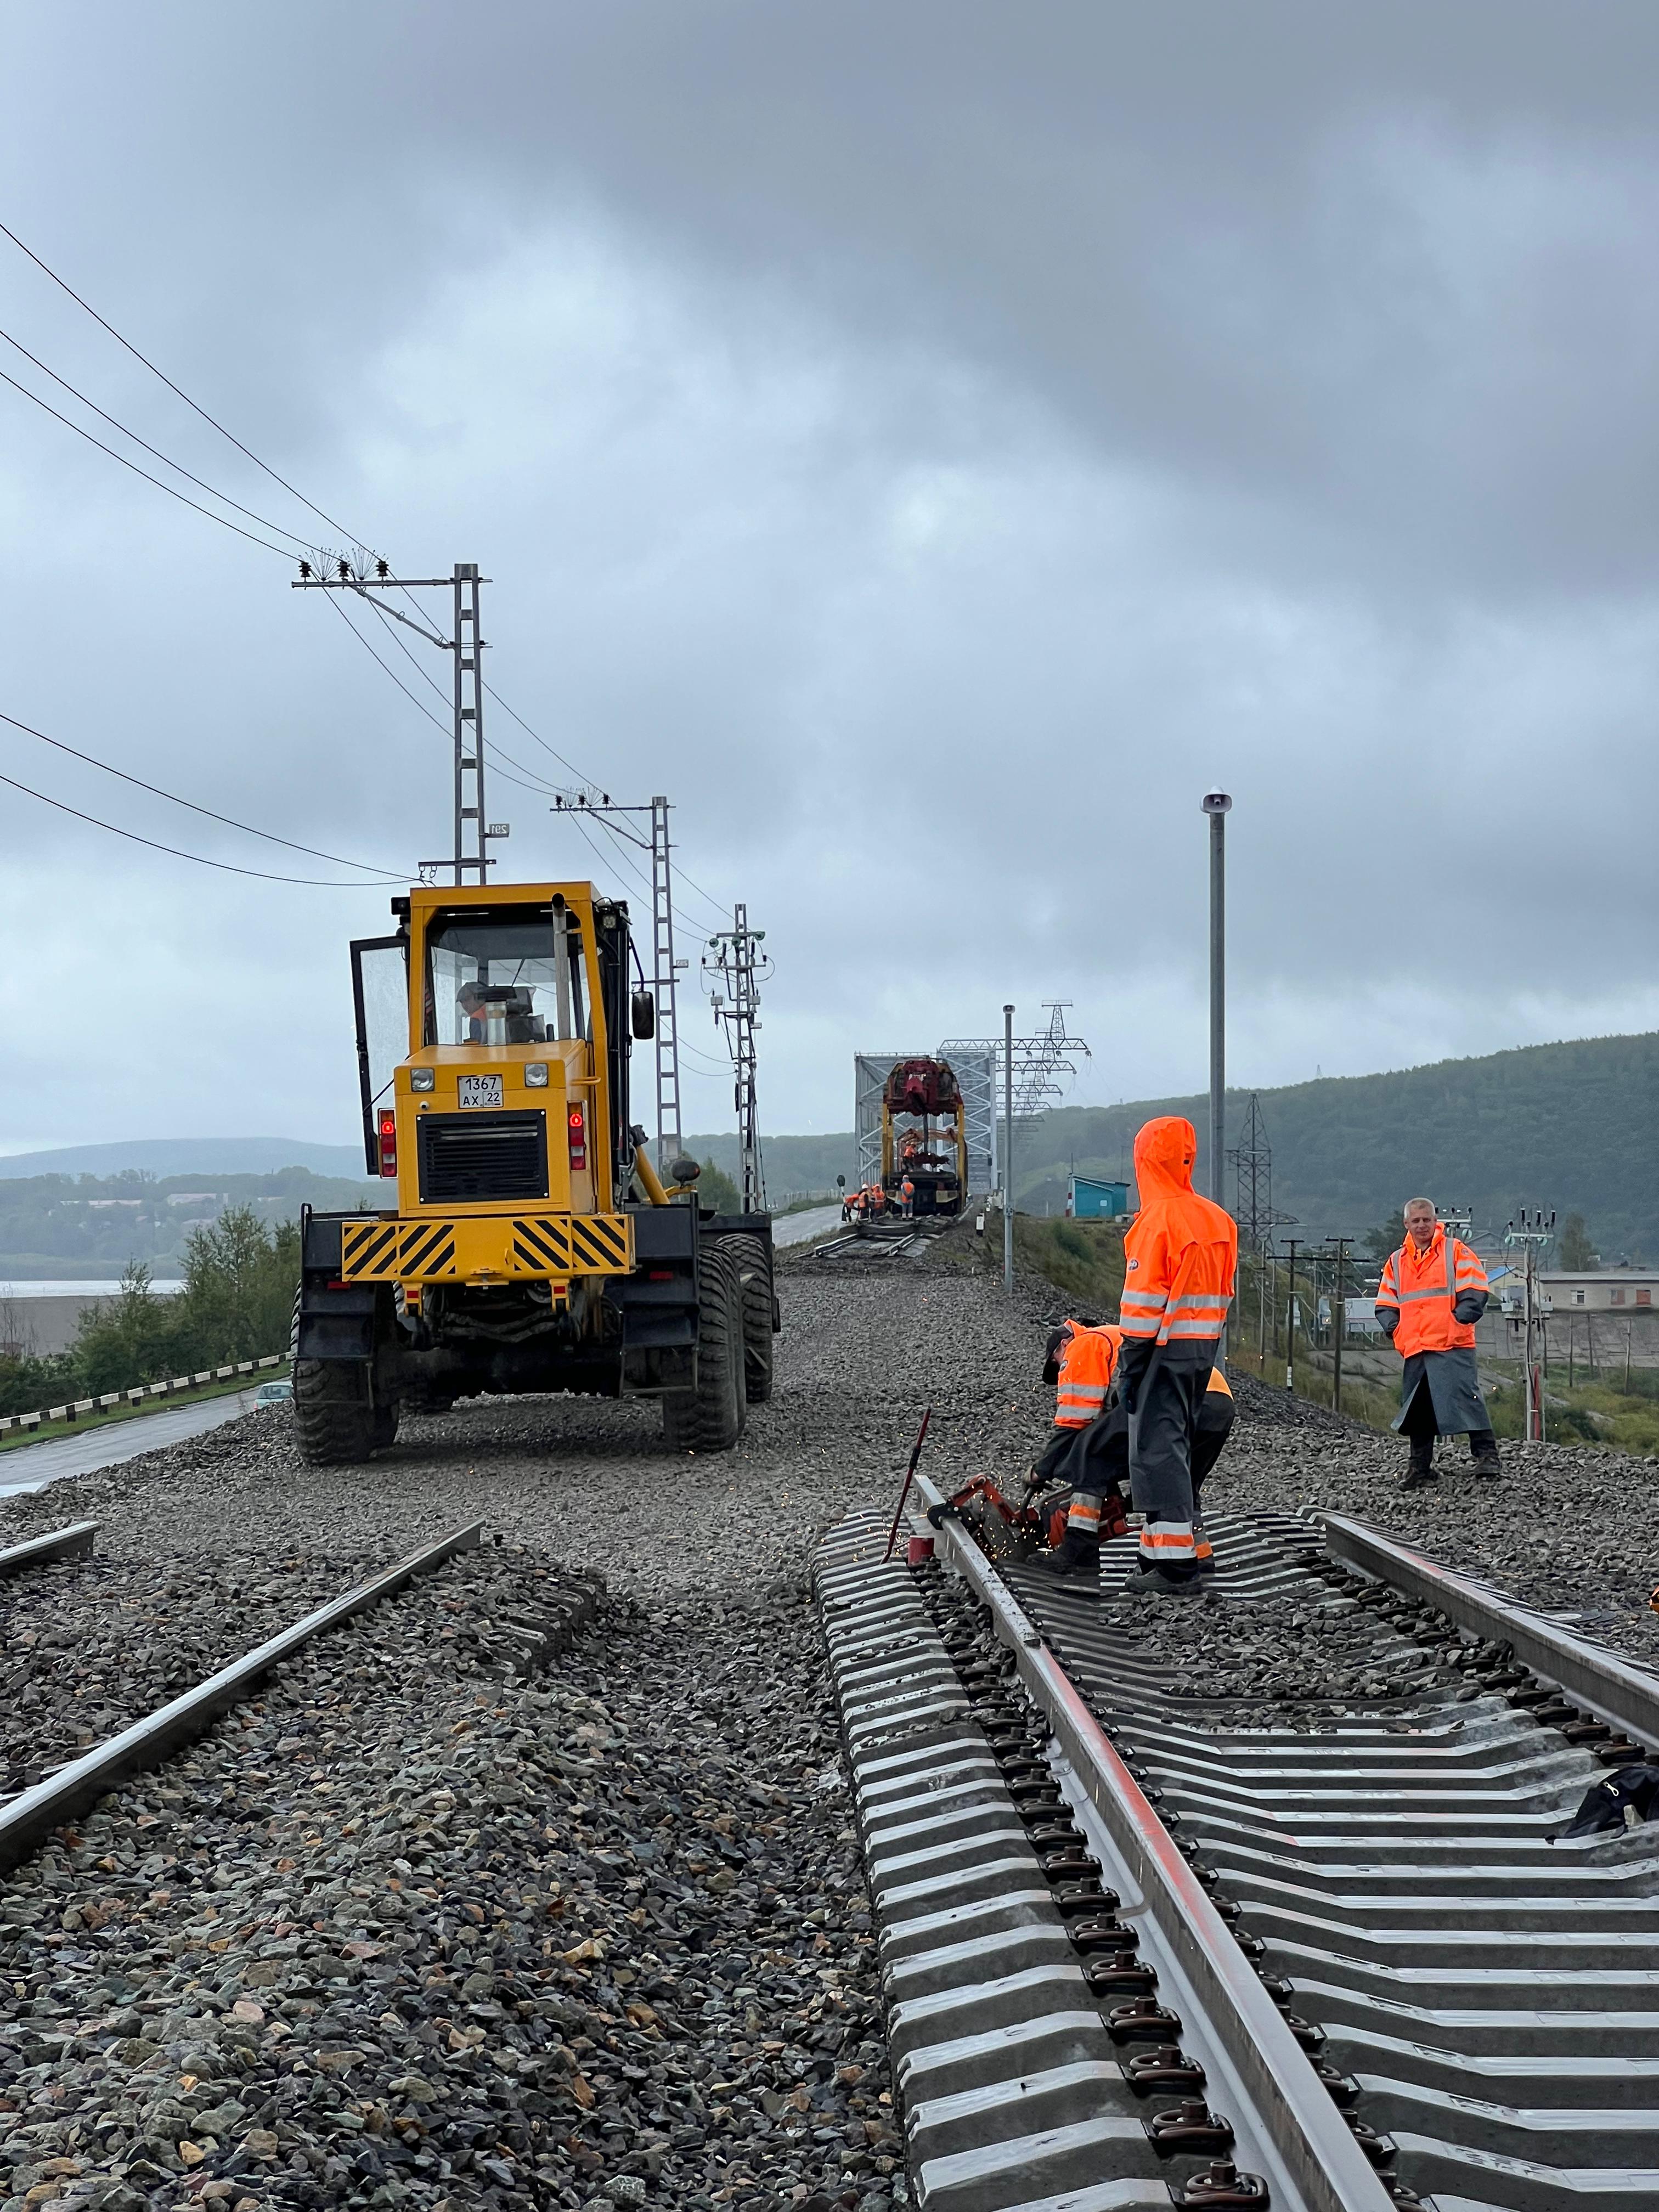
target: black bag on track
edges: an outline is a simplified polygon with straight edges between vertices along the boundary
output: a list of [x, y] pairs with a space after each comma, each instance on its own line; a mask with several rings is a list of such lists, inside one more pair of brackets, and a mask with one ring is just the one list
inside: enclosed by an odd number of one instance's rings
[[1588, 1790], [1570, 1825], [1551, 1841], [1576, 1838], [1592, 1834], [1634, 1829], [1659, 1815], [1659, 1764], [1642, 1764], [1618, 1768]]

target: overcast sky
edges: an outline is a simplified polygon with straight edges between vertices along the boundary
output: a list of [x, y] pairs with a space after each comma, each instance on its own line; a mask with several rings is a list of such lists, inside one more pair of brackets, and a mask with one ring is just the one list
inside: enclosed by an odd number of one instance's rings
[[[1040, 1020], [1055, 998], [1095, 1049], [1072, 1095], [1081, 1103], [1200, 1087], [1206, 1071], [1204, 789], [1231, 789], [1231, 1076], [1262, 1085], [1659, 1023], [1653, 954], [1659, 541], [1659, 13], [1650, 5], [984, 5], [610, 0], [264, 8], [0, 0], [0, 218], [257, 455], [406, 574], [482, 562], [493, 684], [545, 743], [619, 799], [673, 798], [690, 928], [744, 897], [775, 961], [761, 1037], [763, 1122], [775, 1130], [849, 1126], [852, 1054]], [[1, 708], [148, 780], [304, 844], [399, 872], [448, 843], [448, 744], [280, 556], [200, 520], [0, 385]], [[277, 885], [190, 866], [102, 834], [0, 785], [3, 1149], [151, 1135], [257, 1133], [356, 1140], [346, 939], [385, 926], [386, 890]], [[161, 451], [284, 528], [337, 543], [0, 238], [0, 328]], [[234, 834], [0, 729], [0, 773], [140, 834], [244, 866], [337, 878], [343, 872]], [[540, 788], [571, 773], [497, 713], [512, 872], [602, 872]], [[687, 1127], [730, 1124], [729, 1079], [694, 975]], [[148, 468], [156, 465], [3, 344], [0, 366]], [[376, 647], [443, 720], [444, 704], [380, 636]]]

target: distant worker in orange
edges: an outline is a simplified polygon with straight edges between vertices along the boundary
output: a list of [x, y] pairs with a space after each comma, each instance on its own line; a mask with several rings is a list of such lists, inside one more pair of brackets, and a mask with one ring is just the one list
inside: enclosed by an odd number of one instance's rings
[[915, 1182], [908, 1172], [902, 1181], [900, 1192], [903, 1218], [913, 1218], [915, 1189]]
[[1475, 1326], [1487, 1305], [1491, 1289], [1483, 1265], [1473, 1249], [1444, 1229], [1431, 1200], [1419, 1197], [1408, 1201], [1402, 1212], [1407, 1235], [1383, 1269], [1375, 1304], [1377, 1322], [1403, 1357], [1401, 1409], [1392, 1425], [1407, 1435], [1411, 1448], [1403, 1487], [1414, 1489], [1438, 1480], [1432, 1462], [1437, 1435], [1468, 1434], [1474, 1474], [1490, 1478], [1502, 1473], [1497, 1442], [1480, 1387], [1475, 1348]]
[[1124, 1339], [1119, 1365], [1119, 1389], [1130, 1419], [1129, 1458], [1133, 1503], [1145, 1516], [1139, 1542], [1139, 1570], [1125, 1584], [1125, 1594], [1137, 1598], [1194, 1595], [1200, 1586], [1194, 1486], [1194, 1447], [1237, 1276], [1237, 1231], [1231, 1215], [1191, 1188], [1197, 1136], [1189, 1120], [1165, 1115], [1145, 1124], [1136, 1137], [1133, 1158], [1140, 1209], [1125, 1236], [1126, 1276], [1120, 1316]]

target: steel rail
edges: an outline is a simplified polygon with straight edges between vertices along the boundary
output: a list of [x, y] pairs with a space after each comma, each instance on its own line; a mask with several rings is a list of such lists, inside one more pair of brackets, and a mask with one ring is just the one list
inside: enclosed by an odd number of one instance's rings
[[17, 1865], [51, 1834], [118, 1784], [165, 1761], [173, 1752], [201, 1735], [277, 1666], [318, 1637], [401, 1590], [415, 1578], [480, 1543], [483, 1523], [475, 1522], [422, 1547], [300, 1620], [0, 1808], [0, 1871]]
[[[1312, 2212], [1390, 2212], [1391, 2199], [1297, 2040], [1168, 1831], [1064, 1669], [971, 1535], [947, 1516], [934, 1538], [977, 1597], [990, 1608], [997, 1637], [1012, 1653], [1026, 1690], [1047, 1713], [1049, 1726], [1146, 1899], [1161, 1934], [1205, 2007], [1209, 2026], [1270, 2130], [1290, 2177]], [[915, 1485], [928, 1506], [942, 1505], [945, 1495], [924, 1475]]]
[[1653, 1750], [1659, 1749], [1659, 1675], [1576, 1636], [1529, 1608], [1505, 1601], [1425, 1554], [1346, 1516], [1320, 1513], [1330, 1555], [1382, 1581], [1477, 1634], [1509, 1643], [1517, 1660], [1541, 1678], [1553, 1682], [1577, 1704]]
[[0, 1577], [9, 1576], [27, 1567], [87, 1555], [91, 1552], [99, 1523], [83, 1520], [0, 1551]]

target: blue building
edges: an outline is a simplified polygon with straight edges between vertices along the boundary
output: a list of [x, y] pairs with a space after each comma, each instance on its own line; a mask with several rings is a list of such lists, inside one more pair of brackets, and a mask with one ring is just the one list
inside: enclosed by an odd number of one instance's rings
[[1066, 1212], [1073, 1218], [1116, 1219], [1129, 1214], [1128, 1183], [1121, 1182], [1104, 1182], [1073, 1175], [1070, 1179]]

